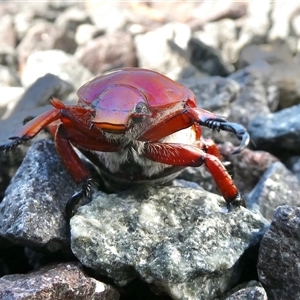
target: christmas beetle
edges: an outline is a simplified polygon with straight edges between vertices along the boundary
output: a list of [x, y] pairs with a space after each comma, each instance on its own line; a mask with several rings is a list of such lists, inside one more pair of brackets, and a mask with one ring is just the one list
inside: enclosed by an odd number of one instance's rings
[[240, 152], [249, 143], [249, 135], [243, 126], [231, 122], [197, 106], [193, 92], [184, 86], [154, 71], [138, 68], [125, 68], [115, 70], [94, 78], [80, 87], [77, 93], [79, 98], [77, 105], [66, 105], [56, 98], [50, 99], [53, 108], [38, 116], [25, 124], [7, 144], [0, 146], [0, 150], [10, 150], [25, 141], [31, 139], [46, 127], [50, 127], [54, 135], [57, 151], [67, 169], [76, 183], [81, 184], [81, 190], [72, 197], [66, 207], [69, 212], [76, 201], [90, 193], [92, 180], [91, 176], [74, 149], [77, 148], [99, 167], [104, 181], [109, 190], [116, 191], [125, 189], [132, 185], [147, 182], [154, 184], [163, 184], [175, 178], [182, 169], [188, 166], [199, 166], [203, 163], [212, 176], [227, 203], [233, 203], [240, 206], [242, 199], [231, 177], [222, 163], [220, 154], [216, 145], [211, 139], [204, 139], [201, 135], [201, 127], [205, 126], [214, 130], [232, 132], [241, 141], [234, 153]]

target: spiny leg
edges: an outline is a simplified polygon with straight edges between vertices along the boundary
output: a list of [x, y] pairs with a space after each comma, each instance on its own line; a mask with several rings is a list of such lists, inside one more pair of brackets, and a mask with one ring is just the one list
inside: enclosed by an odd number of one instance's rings
[[[144, 143], [144, 156], [154, 161], [175, 166], [191, 166], [195, 167], [204, 164], [212, 176], [215, 182], [227, 203], [239, 206], [244, 204], [240, 200], [241, 197], [231, 177], [222, 163], [219, 158], [220, 155], [216, 146], [214, 143], [210, 145], [200, 142], [193, 145], [178, 144], [172, 143], [168, 144], [162, 143], [149, 143]], [[204, 152], [208, 150], [208, 153]]]
[[94, 183], [89, 172], [73, 148], [72, 144], [90, 150], [112, 152], [119, 150], [119, 146], [113, 142], [109, 143], [99, 133], [97, 139], [92, 132], [90, 137], [87, 132], [83, 134], [79, 132], [70, 124], [60, 124], [55, 135], [55, 142], [57, 151], [61, 158], [69, 173], [77, 184], [81, 184], [81, 190], [73, 195], [67, 202], [65, 211], [67, 219], [70, 219], [74, 214], [75, 207], [83, 200], [90, 197], [93, 183]]

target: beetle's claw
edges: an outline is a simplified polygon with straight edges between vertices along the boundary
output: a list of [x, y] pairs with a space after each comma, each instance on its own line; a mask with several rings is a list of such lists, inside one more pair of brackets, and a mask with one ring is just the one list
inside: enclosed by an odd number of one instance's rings
[[205, 121], [205, 125], [213, 130], [217, 130], [218, 131], [223, 130], [229, 132], [231, 132], [236, 135], [236, 136], [241, 142], [239, 146], [235, 149], [233, 150], [231, 154], [236, 154], [242, 151], [248, 144], [250, 140], [250, 138], [249, 134], [243, 126], [239, 124], [229, 122], [224, 119], [220, 118], [215, 118], [217, 119], [208, 119]]
[[[75, 193], [68, 201], [65, 208], [65, 215], [67, 220], [70, 220], [73, 215], [75, 214], [77, 206], [83, 200], [84, 200], [88, 199], [91, 195], [92, 186], [93, 180], [90, 178], [83, 183], [82, 188], [79, 192]], [[86, 203], [88, 202], [87, 200]]]
[[11, 150], [12, 150], [24, 142], [25, 140], [19, 137], [11, 137], [8, 139], [12, 140], [12, 142], [2, 145], [0, 145], [0, 151], [5, 151], [6, 153]]
[[238, 207], [246, 207], [246, 204], [245, 199], [239, 192], [238, 194], [234, 200], [232, 202], [228, 203], [227, 202], [227, 207], [229, 212], [233, 210], [233, 208]]

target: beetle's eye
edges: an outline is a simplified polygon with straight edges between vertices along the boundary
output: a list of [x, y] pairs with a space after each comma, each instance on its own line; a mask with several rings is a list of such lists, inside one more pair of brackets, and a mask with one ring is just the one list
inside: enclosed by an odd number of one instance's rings
[[147, 115], [149, 114], [149, 110], [147, 106], [144, 102], [138, 102], [135, 108], [135, 115]]
[[146, 116], [150, 116], [150, 111], [146, 103], [142, 102], [138, 102], [135, 107], [134, 113], [132, 115], [133, 120], [138, 123], [139, 122], [141, 122], [145, 120]]

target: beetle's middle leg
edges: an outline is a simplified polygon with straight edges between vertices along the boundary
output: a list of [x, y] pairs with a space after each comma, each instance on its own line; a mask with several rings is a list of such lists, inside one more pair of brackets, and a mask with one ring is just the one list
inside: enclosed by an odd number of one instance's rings
[[144, 150], [144, 155], [149, 159], [158, 162], [175, 166], [191, 166], [195, 167], [204, 164], [207, 169], [211, 174], [222, 195], [228, 204], [232, 204], [237, 206], [244, 205], [242, 198], [231, 177], [222, 163], [220, 159], [220, 154], [217, 147], [212, 140], [209, 142], [197, 142], [193, 145], [179, 144], [171, 143], [167, 144], [163, 143], [150, 143], [152, 142], [145, 143]]

